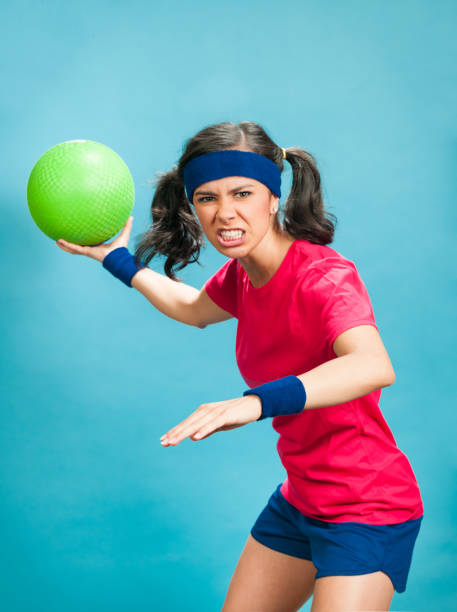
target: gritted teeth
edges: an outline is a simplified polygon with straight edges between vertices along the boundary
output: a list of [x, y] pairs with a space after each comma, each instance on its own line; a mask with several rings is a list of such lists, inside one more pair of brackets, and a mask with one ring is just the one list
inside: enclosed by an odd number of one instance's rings
[[219, 230], [219, 234], [223, 236], [225, 235], [228, 236], [241, 236], [244, 232], [244, 230], [240, 230], [236, 229], [238, 230]]
[[243, 237], [243, 233], [240, 229], [240, 231], [234, 231], [224, 232], [226, 231], [220, 232], [221, 239], [222, 238], [225, 242], [239, 240]]

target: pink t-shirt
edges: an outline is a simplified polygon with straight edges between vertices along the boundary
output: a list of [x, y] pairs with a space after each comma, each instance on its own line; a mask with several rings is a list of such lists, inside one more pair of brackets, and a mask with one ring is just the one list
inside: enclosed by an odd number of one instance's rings
[[[315, 244], [305, 240], [295, 240], [289, 248], [278, 270], [266, 284], [258, 288], [253, 287], [241, 264], [235, 259], [229, 259], [204, 285], [206, 292], [215, 303], [238, 319], [236, 342], [236, 358], [240, 373], [250, 388], [289, 375], [300, 375], [337, 356], [332, 347], [337, 336], [349, 328], [369, 324], [377, 328], [369, 296], [353, 262], [328, 246]], [[313, 409], [304, 409], [300, 414], [275, 416], [272, 420], [273, 427], [279, 434], [277, 450], [288, 477], [281, 486], [281, 494], [306, 517], [333, 522], [355, 521], [370, 524], [393, 524], [423, 516], [423, 506], [419, 488], [407, 456], [398, 448], [379, 407], [381, 388], [362, 397], [337, 405]]]

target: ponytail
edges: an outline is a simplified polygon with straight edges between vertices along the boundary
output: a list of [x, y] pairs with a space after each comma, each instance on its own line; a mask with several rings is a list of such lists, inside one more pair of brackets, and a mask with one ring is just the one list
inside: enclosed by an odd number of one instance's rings
[[164, 268], [166, 275], [174, 280], [180, 280], [175, 274], [175, 269], [180, 270], [190, 263], [197, 262], [201, 248], [204, 244], [203, 233], [200, 226], [191, 209], [184, 191], [184, 183], [178, 173], [178, 167], [174, 166], [171, 171], [164, 173], [159, 173], [160, 177], [156, 182], [157, 186], [151, 205], [152, 227], [147, 231], [143, 233], [140, 241], [135, 251], [135, 257], [145, 265], [155, 256], [160, 254], [167, 256]]
[[292, 167], [293, 179], [290, 193], [284, 207], [284, 226], [287, 232], [298, 239], [304, 239], [317, 244], [330, 244], [333, 240], [337, 219], [334, 214], [325, 211], [322, 196], [320, 175], [314, 157], [308, 152], [302, 149], [294, 147], [286, 149], [286, 158]]

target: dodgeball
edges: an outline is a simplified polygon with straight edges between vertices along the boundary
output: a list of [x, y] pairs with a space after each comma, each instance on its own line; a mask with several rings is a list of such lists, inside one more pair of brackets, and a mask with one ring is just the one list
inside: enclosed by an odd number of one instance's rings
[[93, 245], [101, 243], [115, 235], [125, 224], [133, 208], [134, 200], [134, 182], [128, 167], [119, 155], [107, 146], [91, 140], [70, 140], [56, 145], [44, 153], [38, 160], [31, 171], [27, 186], [27, 201], [32, 218], [40, 230], [54, 241], [60, 238], [79, 245]]

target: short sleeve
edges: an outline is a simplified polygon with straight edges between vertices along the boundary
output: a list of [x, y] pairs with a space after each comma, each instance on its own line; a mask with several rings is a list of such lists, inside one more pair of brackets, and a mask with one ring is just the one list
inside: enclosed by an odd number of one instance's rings
[[237, 260], [233, 258], [226, 262], [216, 273], [205, 282], [204, 288], [211, 299], [220, 307], [228, 312], [236, 318], [238, 317], [237, 300]]
[[316, 265], [314, 272], [311, 276], [311, 286], [309, 286], [313, 306], [317, 309], [316, 316], [325, 344], [331, 348], [338, 335], [353, 327], [364, 324], [369, 324], [377, 328], [371, 302], [366, 288], [353, 262], [346, 260], [330, 258]]

